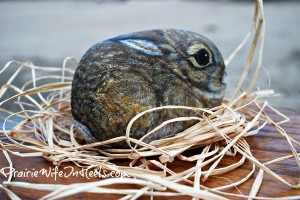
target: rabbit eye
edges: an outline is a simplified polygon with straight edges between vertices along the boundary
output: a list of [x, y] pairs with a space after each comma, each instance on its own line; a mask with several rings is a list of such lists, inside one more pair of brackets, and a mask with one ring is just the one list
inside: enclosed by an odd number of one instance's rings
[[205, 49], [200, 49], [194, 56], [195, 59], [200, 66], [205, 66], [209, 64], [210, 63], [210, 59], [209, 52]]

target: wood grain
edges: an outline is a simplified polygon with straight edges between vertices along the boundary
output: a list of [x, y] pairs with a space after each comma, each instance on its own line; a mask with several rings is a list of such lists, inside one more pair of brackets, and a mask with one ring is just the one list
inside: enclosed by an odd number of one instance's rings
[[[256, 135], [246, 138], [251, 148], [252, 152], [255, 157], [262, 162], [264, 162], [283, 156], [290, 154], [290, 148], [284, 138], [276, 131], [274, 127], [268, 125]], [[300, 195], [300, 189], [292, 189], [279, 182], [265, 173], [263, 181], [262, 187], [259, 191], [258, 195], [268, 197], [282, 197], [292, 195]], [[233, 171], [221, 176], [216, 176], [201, 184], [211, 187], [227, 184], [231, 181], [237, 181], [252, 169], [252, 163], [246, 160], [245, 164]], [[20, 171], [46, 169], [54, 169], [53, 165], [42, 158], [23, 158], [12, 155], [10, 155], [13, 161], [15, 170]], [[84, 177], [72, 177], [67, 178], [59, 177], [56, 180], [52, 177], [38, 176], [40, 177], [15, 177], [12, 181], [17, 181], [35, 183], [43, 183], [66, 184], [86, 182], [96, 181], [100, 179], [95, 177], [88, 179]], [[291, 159], [286, 161], [270, 165], [270, 168], [275, 172], [287, 180], [292, 183], [297, 183], [300, 177], [300, 171], [297, 167], [295, 160]], [[300, 113], [294, 111], [289, 109], [281, 109], [279, 110], [291, 118], [290, 122], [283, 124], [282, 126], [290, 136], [300, 142]], [[36, 199], [40, 198], [48, 193], [47, 191], [40, 191], [18, 188], [8, 187], [22, 199]], [[71, 199], [116, 199], [123, 196], [107, 194], [100, 195], [96, 194], [80, 193], [82, 194], [73, 195]], [[240, 190], [240, 193], [248, 195], [254, 181], [255, 177], [254, 175], [247, 182], [241, 185], [236, 189], [226, 190], [226, 192], [233, 192], [238, 194]], [[178, 172], [193, 166], [195, 165], [192, 163], [175, 160], [172, 165], [171, 169]], [[221, 166], [227, 165], [240, 158], [240, 155], [235, 158], [228, 157], [221, 162]], [[0, 169], [9, 166], [1, 150], [0, 159]], [[138, 188], [137, 186], [129, 185], [116, 185], [111, 188]], [[0, 199], [9, 199], [9, 198], [4, 191], [0, 188]], [[68, 163], [60, 166], [59, 169], [62, 170], [67, 166], [73, 166], [75, 170], [81, 170], [72, 164]], [[3, 174], [0, 174], [0, 181], [2, 182], [8, 180]], [[191, 199], [188, 197], [182, 196], [171, 199]], [[116, 161], [116, 164], [126, 164], [127, 161]], [[168, 199], [171, 197], [157, 197], [154, 199]], [[296, 147], [297, 151], [300, 152], [300, 148]], [[149, 199], [149, 197], [144, 197], [141, 199]], [[256, 169], [255, 175], [258, 173], [257, 167]]]

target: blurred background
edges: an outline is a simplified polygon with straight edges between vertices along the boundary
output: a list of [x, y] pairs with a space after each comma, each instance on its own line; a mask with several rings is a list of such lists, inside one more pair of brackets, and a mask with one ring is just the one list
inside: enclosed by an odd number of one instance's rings
[[[98, 42], [125, 33], [150, 29], [163, 28], [176, 28], [190, 30], [201, 34], [211, 39], [218, 47], [225, 59], [231, 54], [243, 39], [250, 28], [254, 9], [255, 1], [205, 0], [158, 1], [104, 0], [85, 1], [81, 0], [54, 0], [24, 1], [0, 1], [0, 69], [10, 60], [30, 61], [37, 65], [60, 67], [65, 57], [73, 56], [79, 59], [89, 47]], [[276, 1], [265, 1], [264, 5], [266, 21], [266, 33], [263, 65], [265, 70], [260, 75], [257, 85], [261, 90], [271, 88], [282, 96], [274, 97], [268, 100], [273, 106], [286, 107], [300, 111], [300, 79], [300, 1]], [[249, 49], [248, 44], [232, 63], [227, 67], [228, 81], [226, 97], [231, 97], [241, 75]], [[21, 86], [25, 79], [30, 79], [30, 73], [24, 73], [17, 83]], [[269, 87], [268, 74], [272, 82]], [[4, 84], [5, 79], [1, 79], [0, 84]], [[11, 104], [3, 104], [5, 108]], [[12, 71], [17, 69], [12, 67]]]

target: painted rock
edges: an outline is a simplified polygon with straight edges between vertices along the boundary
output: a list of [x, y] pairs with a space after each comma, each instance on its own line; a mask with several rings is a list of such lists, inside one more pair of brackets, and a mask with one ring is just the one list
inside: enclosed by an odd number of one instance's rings
[[[127, 34], [112, 38], [96, 44], [87, 51], [82, 58], [75, 72], [71, 92], [71, 105], [75, 126], [80, 135], [89, 143], [98, 141], [102, 141], [121, 136], [125, 136], [125, 130], [130, 120], [139, 113], [151, 108], [168, 105], [179, 105], [210, 108], [220, 105], [223, 99], [226, 85], [226, 75], [224, 61], [217, 47], [207, 37], [188, 31], [173, 29], [158, 29]], [[177, 110], [164, 110], [145, 115], [134, 123], [130, 133], [131, 137], [138, 139], [166, 120], [177, 117], [190, 116], [201, 116], [198, 112], [179, 109]], [[189, 121], [169, 124], [143, 140], [148, 143], [154, 140], [171, 136], [189, 127], [195, 122]], [[128, 148], [127, 142], [119, 142], [106, 147], [113, 148]]]

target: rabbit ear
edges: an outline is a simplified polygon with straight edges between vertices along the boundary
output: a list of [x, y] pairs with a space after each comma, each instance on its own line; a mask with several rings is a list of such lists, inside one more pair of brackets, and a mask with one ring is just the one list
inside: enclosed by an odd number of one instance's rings
[[163, 55], [161, 51], [158, 47], [158, 46], [153, 43], [153, 42], [145, 40], [139, 39], [128, 39], [124, 40], [120, 40], [120, 42], [130, 47], [131, 48], [146, 54], [154, 56], [159, 56]]

